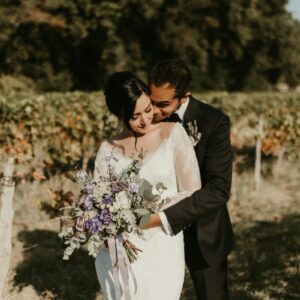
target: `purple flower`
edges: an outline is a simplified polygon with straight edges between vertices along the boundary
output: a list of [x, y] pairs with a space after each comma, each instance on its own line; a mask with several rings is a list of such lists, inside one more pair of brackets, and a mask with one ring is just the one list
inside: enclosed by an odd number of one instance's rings
[[112, 184], [112, 191], [113, 193], [117, 193], [123, 190], [123, 185], [121, 183], [115, 182]]
[[82, 204], [86, 207], [85, 208], [89, 210], [93, 208], [94, 199], [92, 194], [82, 194], [82, 195], [79, 200], [79, 205], [83, 205]]
[[139, 185], [138, 184], [133, 182], [134, 183], [130, 183], [129, 186], [129, 192], [132, 193], [138, 193], [139, 189]]
[[100, 218], [96, 217], [86, 221], [85, 224], [85, 228], [93, 234], [95, 234], [99, 232], [101, 228], [102, 222], [98, 219]]
[[85, 186], [83, 190], [84, 192], [88, 194], [92, 194], [93, 192], [93, 188], [94, 188], [92, 184], [89, 184], [85, 185]]
[[110, 204], [114, 202], [114, 198], [108, 194], [104, 194], [102, 198], [104, 203], [106, 204]]
[[99, 215], [98, 213], [98, 217], [101, 223], [105, 224], [103, 225], [108, 225], [111, 221], [111, 214], [109, 210], [107, 209], [103, 209]]

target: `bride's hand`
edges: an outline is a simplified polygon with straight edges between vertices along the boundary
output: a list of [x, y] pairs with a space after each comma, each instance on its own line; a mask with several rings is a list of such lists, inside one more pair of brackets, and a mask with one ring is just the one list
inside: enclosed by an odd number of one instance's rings
[[149, 221], [147, 224], [140, 225], [139, 228], [143, 230], [146, 229], [152, 228], [154, 227], [158, 227], [162, 225], [161, 220], [158, 214], [151, 214]]

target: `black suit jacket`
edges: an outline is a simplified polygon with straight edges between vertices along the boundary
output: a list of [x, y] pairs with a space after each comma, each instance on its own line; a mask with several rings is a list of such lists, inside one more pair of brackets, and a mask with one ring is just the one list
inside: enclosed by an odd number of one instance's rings
[[184, 229], [186, 261], [190, 269], [197, 269], [203, 267], [203, 257], [209, 266], [211, 266], [221, 263], [231, 250], [233, 245], [233, 232], [227, 208], [227, 204], [230, 194], [232, 174], [232, 151], [230, 139], [230, 121], [229, 117], [219, 110], [209, 105], [190, 97], [189, 103], [184, 116], [184, 126], [187, 122], [196, 120], [201, 136], [199, 143], [195, 146], [195, 150], [200, 170], [202, 184], [202, 188], [194, 192], [191, 196], [168, 208], [164, 211], [172, 229], [175, 234]]

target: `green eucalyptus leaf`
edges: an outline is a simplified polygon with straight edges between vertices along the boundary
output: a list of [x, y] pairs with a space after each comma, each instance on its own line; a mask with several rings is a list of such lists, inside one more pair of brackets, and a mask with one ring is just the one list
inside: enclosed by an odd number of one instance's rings
[[143, 215], [140, 220], [139, 223], [139, 225], [144, 225], [149, 223], [150, 218], [151, 214], [150, 213], [146, 213], [148, 214]]
[[146, 191], [152, 191], [153, 187], [154, 186], [150, 184], [150, 182], [144, 179], [143, 180], [141, 184], [139, 192], [142, 194]]
[[157, 182], [156, 189], [158, 190], [162, 189], [164, 186], [164, 184], [160, 182], [158, 184]]
[[155, 200], [155, 195], [149, 190], [145, 190], [143, 194], [143, 196], [146, 200], [151, 201]]
[[134, 212], [139, 215], [142, 216], [147, 214], [150, 212], [146, 209], [140, 208], [139, 209], [135, 209]]

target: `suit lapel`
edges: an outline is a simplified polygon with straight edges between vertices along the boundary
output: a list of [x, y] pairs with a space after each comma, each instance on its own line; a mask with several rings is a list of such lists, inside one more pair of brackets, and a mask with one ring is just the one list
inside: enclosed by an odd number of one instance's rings
[[189, 100], [189, 103], [183, 117], [183, 123], [186, 124], [187, 124], [187, 122], [195, 120], [198, 122], [201, 117], [201, 112], [199, 109], [199, 104], [197, 100], [191, 96]]
[[192, 97], [190, 97], [189, 103], [185, 113], [183, 117], [183, 125], [187, 132], [188, 134], [187, 127], [187, 123], [196, 120], [198, 127], [198, 129], [202, 134], [201, 138], [199, 142], [195, 147], [196, 154], [199, 166], [201, 167], [203, 159], [204, 151], [204, 146], [205, 142], [204, 141], [205, 137], [203, 135], [202, 129], [203, 124], [202, 123], [203, 119], [202, 114], [203, 112], [201, 108], [202, 108], [202, 102], [199, 101]]

